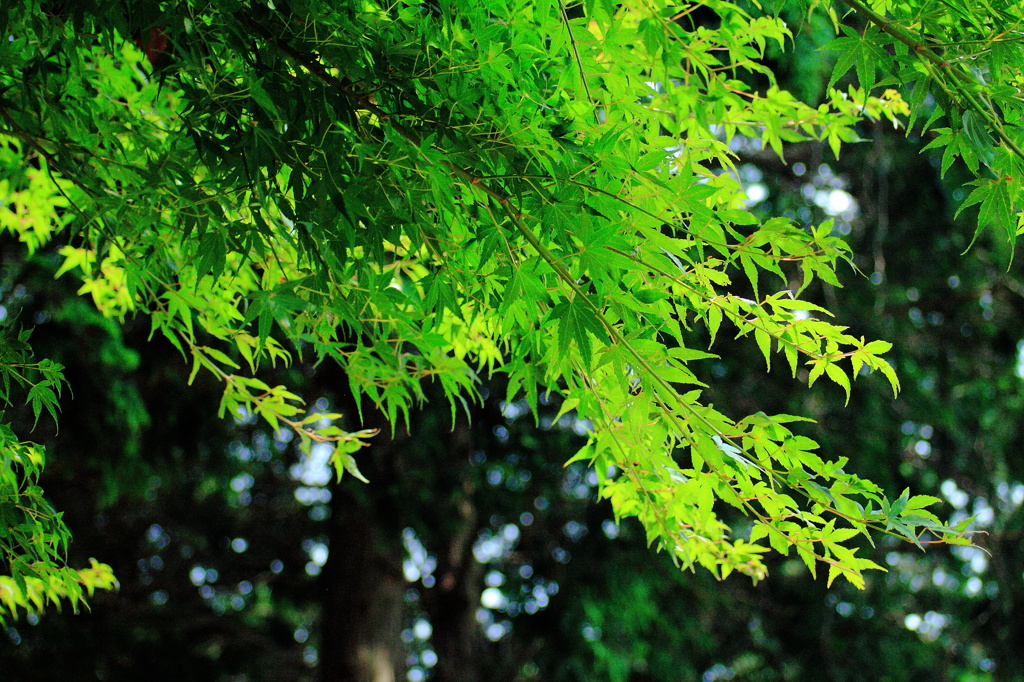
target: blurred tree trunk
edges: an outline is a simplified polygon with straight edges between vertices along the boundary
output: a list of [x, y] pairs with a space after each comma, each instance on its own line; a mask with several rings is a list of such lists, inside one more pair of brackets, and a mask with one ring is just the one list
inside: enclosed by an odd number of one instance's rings
[[[406, 647], [401, 638], [404, 622], [404, 597], [407, 586], [402, 570], [404, 551], [396, 512], [400, 500], [394, 500], [394, 463], [409, 440], [406, 432], [391, 433], [384, 416], [371, 409], [365, 412], [365, 427], [381, 429], [368, 450], [359, 454], [359, 465], [371, 481], [368, 486], [348, 477], [334, 487], [328, 529], [329, 558], [321, 575], [323, 594], [321, 620], [320, 669], [322, 682], [397, 682], [404, 679]], [[340, 406], [347, 415], [359, 414], [350, 395], [345, 395]]]
[[[439, 657], [433, 672], [434, 682], [489, 682], [506, 677], [495, 675], [502, 666], [492, 658], [476, 618], [483, 584], [483, 566], [474, 559], [473, 548], [480, 525], [475, 501], [476, 487], [471, 455], [480, 446], [475, 427], [485, 428], [495, 416], [475, 407], [471, 424], [461, 418], [449, 433], [450, 425], [421, 413], [412, 415], [413, 436], [402, 430], [392, 436], [383, 415], [365, 409], [363, 427], [381, 428], [368, 451], [358, 455], [360, 466], [372, 482], [367, 486], [348, 479], [335, 488], [329, 525], [330, 558], [322, 574], [323, 598], [321, 660], [322, 682], [397, 682], [405, 678], [407, 648], [400, 638], [407, 616], [405, 594], [412, 586], [405, 581], [402, 565], [406, 553], [401, 541], [403, 529], [410, 524], [429, 529], [430, 538], [421, 538], [437, 559], [433, 588], [420, 588], [420, 605], [432, 625], [430, 645]], [[422, 470], [422, 458], [433, 459], [438, 473], [424, 480], [413, 473]], [[354, 404], [343, 402], [338, 406], [349, 415], [357, 414]]]
[[[483, 650], [480, 626], [476, 621], [476, 612], [480, 605], [483, 566], [474, 559], [473, 546], [479, 526], [474, 498], [475, 489], [469, 465], [470, 457], [476, 445], [471, 427], [460, 419], [450, 436], [449, 451], [456, 474], [453, 478], [454, 490], [450, 491], [448, 516], [457, 520], [439, 550], [436, 587], [424, 595], [424, 605], [430, 616], [433, 628], [432, 643], [438, 656], [434, 680], [438, 682], [473, 682], [497, 679], [486, 673], [488, 664], [487, 652]], [[475, 420], [478, 424], [484, 415], [477, 414]]]
[[396, 682], [404, 677], [404, 645], [402, 640], [405, 582], [401, 571], [402, 551], [397, 534], [381, 527], [378, 518], [366, 503], [340, 491], [333, 499], [329, 535], [330, 558], [322, 574], [323, 593], [320, 648], [321, 678], [324, 682]]

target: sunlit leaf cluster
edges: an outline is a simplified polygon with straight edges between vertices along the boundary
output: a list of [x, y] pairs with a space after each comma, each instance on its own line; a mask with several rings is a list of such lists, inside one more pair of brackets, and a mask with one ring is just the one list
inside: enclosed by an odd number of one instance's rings
[[[54, 244], [99, 310], [115, 319], [141, 315], [192, 364], [225, 385], [221, 413], [255, 413], [275, 429], [290, 426], [307, 442], [335, 443], [334, 468], [360, 476], [354, 457], [371, 432], [346, 433], [332, 424], [338, 415], [307, 414], [298, 395], [260, 379], [259, 368], [298, 360], [338, 362], [354, 394], [379, 407], [396, 428], [435, 383], [453, 406], [476, 398], [482, 377], [499, 373], [535, 409], [540, 395], [555, 391], [593, 430], [589, 445], [572, 459], [592, 462], [616, 516], [637, 516], [653, 544], [685, 567], [702, 566], [721, 578], [737, 570], [759, 580], [766, 575], [765, 552], [795, 553], [809, 566], [862, 587], [872, 561], [856, 556], [861, 540], [890, 532], [913, 543], [966, 541], [925, 509], [936, 500], [919, 496], [889, 500], [877, 485], [852, 473], [857, 464], [827, 458], [791, 415], [738, 415], [703, 401], [700, 366], [721, 334], [749, 338], [783, 382], [805, 368], [810, 384], [823, 376], [849, 396], [855, 377], [876, 370], [898, 389], [885, 341], [860, 338], [801, 294], [819, 282], [839, 287], [850, 252], [829, 221], [806, 230], [781, 217], [762, 221], [747, 210], [733, 149], [751, 141], [784, 158], [789, 143], [819, 142], [835, 152], [861, 139], [864, 123], [881, 119], [933, 132], [933, 144], [978, 174], [965, 206], [980, 205], [980, 225], [1018, 233], [1021, 59], [1014, 50], [1020, 17], [1008, 10], [977, 13], [950, 4], [838, 3], [824, 7], [836, 20], [836, 66], [824, 102], [806, 103], [778, 86], [766, 51], [790, 47], [793, 33], [781, 18], [729, 2], [591, 1], [573, 5], [522, 0], [296, 2], [175, 3], [152, 12], [129, 12], [116, 3], [84, 3], [66, 11], [28, 1], [6, 4], [0, 14], [0, 141], [0, 225], [34, 251]], [[57, 369], [40, 364], [28, 398], [37, 412], [56, 408]], [[166, 54], [143, 56], [137, 36], [154, 29], [167, 38]], [[730, 507], [751, 520], [749, 534], [729, 527]], [[860, 85], [841, 90], [832, 86], [852, 70]], [[17, 376], [18, 363], [3, 357], [3, 377]], [[6, 472], [26, 466], [5, 455]]]

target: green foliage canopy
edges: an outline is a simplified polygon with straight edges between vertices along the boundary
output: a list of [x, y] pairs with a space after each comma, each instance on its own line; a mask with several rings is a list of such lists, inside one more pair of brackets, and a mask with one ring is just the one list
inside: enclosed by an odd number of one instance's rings
[[[853, 377], [876, 370], [897, 388], [885, 341], [857, 338], [799, 294], [817, 281], [836, 286], [849, 249], [827, 221], [808, 232], [779, 217], [761, 222], [747, 210], [733, 148], [755, 141], [783, 157], [788, 142], [825, 141], [837, 155], [871, 119], [930, 131], [947, 167], [958, 157], [977, 175], [964, 207], [980, 206], [979, 225], [1016, 237], [1024, 134], [1020, 132], [1022, 66], [1017, 43], [1022, 10], [953, 3], [813, 3], [800, 11], [827, 13], [835, 23], [839, 56], [830, 86], [852, 69], [860, 84], [809, 105], [776, 86], [769, 53], [789, 47], [792, 35], [780, 16], [738, 3], [472, 1], [253, 2], [5, 3], [0, 16], [0, 216], [0, 224], [34, 253], [52, 242], [61, 246], [62, 272], [78, 276], [99, 310], [113, 319], [142, 315], [192, 363], [192, 374], [209, 371], [225, 385], [220, 414], [249, 411], [311, 443], [333, 442], [335, 470], [359, 475], [355, 455], [372, 432], [343, 432], [328, 415], [305, 413], [298, 395], [258, 379], [259, 367], [304, 358], [341, 364], [354, 394], [376, 403], [396, 426], [434, 381], [453, 405], [476, 398], [479, 374], [501, 373], [532, 406], [549, 390], [594, 427], [589, 444], [572, 459], [592, 462], [616, 516], [638, 516], [651, 542], [686, 568], [701, 565], [722, 579], [735, 570], [760, 580], [765, 551], [796, 552], [813, 574], [821, 564], [860, 587], [873, 562], [856, 556], [857, 537], [893, 532], [912, 542], [967, 542], [927, 509], [936, 498], [904, 494], [889, 500], [878, 486], [817, 453], [815, 441], [790, 429], [800, 416], [756, 414], [735, 418], [703, 401], [695, 367], [719, 333], [751, 337], [766, 361], [831, 380], [849, 396]], [[0, 576], [0, 616], [115, 584], [107, 568], [70, 569], [61, 560], [68, 533], [35, 486], [43, 454], [5, 430], [0, 445], [0, 543], [10, 575]], [[5, 402], [19, 386], [37, 414], [58, 408], [60, 367], [28, 359], [25, 335], [6, 325], [0, 357]], [[734, 531], [721, 517], [728, 505], [750, 518], [748, 526]]]

